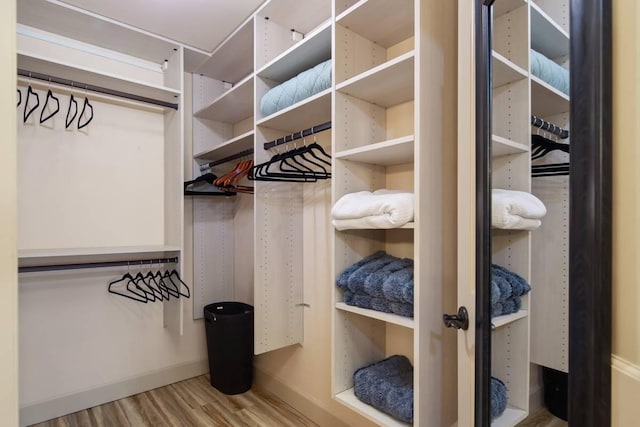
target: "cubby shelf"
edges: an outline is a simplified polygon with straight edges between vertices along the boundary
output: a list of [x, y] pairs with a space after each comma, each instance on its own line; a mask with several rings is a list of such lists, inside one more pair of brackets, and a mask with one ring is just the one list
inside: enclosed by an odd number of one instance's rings
[[39, 249], [19, 250], [18, 255], [19, 267], [39, 266], [53, 264], [70, 264], [79, 263], [98, 262], [121, 261], [152, 258], [162, 258], [166, 256], [173, 256], [181, 250], [179, 246], [163, 245], [151, 245], [145, 246], [102, 247], [98, 248], [71, 248], [49, 249]]
[[569, 96], [561, 92], [535, 76], [531, 76], [531, 113], [539, 117], [548, 117], [557, 114], [567, 112], [570, 110], [570, 101]]
[[253, 115], [254, 101], [253, 95], [254, 91], [254, 79], [253, 75], [249, 75], [235, 86], [220, 96], [207, 106], [195, 113], [196, 117], [228, 123], [236, 123]]
[[[384, 229], [378, 228], [371, 228], [368, 230], [386, 230], [405, 229], [415, 229], [415, 222], [408, 222], [403, 225], [398, 227], [388, 228], [382, 228]], [[347, 231], [351, 229], [346, 229], [348, 230], [341, 230], [343, 231]]]
[[336, 308], [343, 311], [354, 313], [359, 315], [384, 321], [385, 322], [395, 324], [404, 327], [412, 329], [414, 328], [414, 319], [412, 318], [401, 316], [394, 314], [386, 313], [374, 310], [360, 308], [358, 307], [352, 306], [342, 302], [336, 303]]
[[527, 0], [501, 0], [503, 1], [498, 1], [494, 3], [494, 16], [497, 17], [514, 10], [527, 4]]
[[254, 139], [254, 131], [251, 130], [227, 141], [211, 149], [198, 153], [194, 154], [194, 159], [203, 159], [213, 161], [229, 156], [253, 147]]
[[549, 58], [556, 58], [569, 55], [569, 35], [538, 6], [531, 1], [531, 47]]
[[492, 157], [499, 157], [508, 155], [519, 154], [529, 151], [529, 147], [525, 145], [494, 134], [492, 137]]
[[301, 72], [310, 68], [330, 58], [331, 56], [331, 21], [326, 21], [317, 29], [313, 33], [309, 34], [300, 42], [293, 46], [260, 69], [257, 73], [258, 76], [281, 82], [287, 80]]
[[411, 425], [398, 420], [359, 400], [355, 395], [354, 389], [351, 388], [336, 395], [335, 399], [339, 401], [353, 410], [376, 423], [380, 425], [391, 427], [407, 427]]
[[413, 161], [414, 151], [414, 136], [410, 135], [404, 137], [350, 149], [334, 153], [335, 158], [371, 164], [386, 166], [408, 163]]
[[494, 50], [492, 51], [493, 65], [493, 79], [492, 86], [495, 88], [511, 83], [515, 81], [527, 78], [528, 72], [523, 69]]
[[394, 45], [414, 35], [414, 12], [413, 1], [408, 0], [389, 2], [385, 0], [361, 0], [335, 18], [336, 22], [367, 39], [386, 48]]
[[255, 125], [292, 132], [311, 127], [330, 120], [331, 116], [331, 94], [332, 90], [329, 88], [315, 95], [305, 99], [293, 105], [275, 113], [257, 121]]
[[492, 420], [491, 425], [493, 427], [512, 427], [516, 425], [527, 417], [527, 411], [509, 406], [501, 416], [496, 418], [497, 419]]
[[414, 51], [410, 51], [337, 85], [336, 90], [349, 95], [384, 107], [388, 107], [396, 105], [412, 100], [414, 96]]
[[510, 314], [508, 315], [498, 316], [492, 319], [492, 324], [495, 329], [502, 327], [516, 321], [525, 318], [529, 315], [527, 310], [520, 310], [516, 313]]

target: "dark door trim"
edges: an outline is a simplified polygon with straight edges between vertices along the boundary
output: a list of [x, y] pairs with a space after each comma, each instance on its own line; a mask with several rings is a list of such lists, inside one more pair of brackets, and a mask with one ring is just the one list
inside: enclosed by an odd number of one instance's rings
[[571, 425], [589, 427], [607, 427], [611, 425], [611, 208], [611, 89], [611, 0], [571, 0], [571, 81], [571, 133], [570, 214], [569, 365], [569, 420]]

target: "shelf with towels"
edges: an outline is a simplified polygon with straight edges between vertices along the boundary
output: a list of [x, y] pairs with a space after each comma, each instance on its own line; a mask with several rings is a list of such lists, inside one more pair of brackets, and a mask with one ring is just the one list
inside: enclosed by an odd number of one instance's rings
[[386, 313], [374, 310], [359, 308], [361, 307], [352, 306], [342, 302], [339, 302], [335, 304], [337, 309], [357, 314], [363, 316], [379, 320], [412, 329], [414, 328], [414, 319], [394, 314]]
[[359, 400], [355, 395], [354, 389], [350, 388], [336, 395], [334, 398], [358, 413], [380, 425], [391, 427], [409, 427], [411, 424], [404, 423]]
[[516, 313], [500, 316], [494, 317], [492, 320], [492, 324], [495, 330], [499, 328], [526, 317], [529, 315], [528, 310], [521, 309]]
[[257, 121], [256, 125], [290, 132], [294, 132], [300, 129], [310, 128], [318, 123], [329, 121], [331, 120], [331, 89], [327, 89], [319, 93], [303, 100], [291, 106], [272, 114]]

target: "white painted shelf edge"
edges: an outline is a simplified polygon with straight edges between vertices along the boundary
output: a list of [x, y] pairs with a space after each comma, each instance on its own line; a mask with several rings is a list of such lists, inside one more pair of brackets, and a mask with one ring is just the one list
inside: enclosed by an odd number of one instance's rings
[[385, 230], [404, 229], [414, 229], [415, 227], [415, 222], [409, 222], [399, 227], [387, 228], [380, 229], [382, 228], [369, 228], [372, 230]]
[[398, 420], [361, 401], [355, 396], [354, 389], [351, 388], [336, 395], [335, 399], [358, 413], [380, 425], [391, 427], [407, 427], [411, 425]]
[[225, 92], [206, 106], [194, 113], [194, 116], [200, 117], [208, 110], [213, 107], [217, 104], [224, 102], [228, 97], [233, 96], [234, 93], [239, 91], [245, 87], [243, 86], [249, 83], [254, 77], [253, 72], [236, 84], [230, 89]]
[[245, 147], [235, 147], [241, 143], [239, 142], [250, 138], [254, 135], [254, 131], [251, 130], [240, 135], [228, 140], [213, 148], [197, 153], [193, 155], [194, 159], [200, 159], [215, 160], [215, 158], [221, 158], [231, 154], [233, 152], [225, 153], [230, 150], [234, 152], [244, 150], [245, 148], [249, 148], [253, 146], [253, 141]]
[[374, 310], [360, 308], [358, 307], [352, 306], [342, 302], [338, 302], [336, 305], [336, 309], [353, 313], [370, 318], [372, 318], [404, 327], [414, 329], [414, 319], [412, 318], [386, 313]]
[[512, 427], [516, 425], [527, 417], [527, 412], [521, 409], [509, 406], [508, 406], [503, 414], [495, 419], [491, 423], [491, 427]]
[[100, 247], [96, 248], [72, 248], [50, 249], [39, 249], [19, 250], [18, 254], [19, 266], [36, 266], [53, 262], [61, 264], [67, 264], [81, 262], [107, 261], [119, 259], [135, 259], [141, 257], [147, 258], [151, 257], [162, 258], [167, 254], [181, 251], [180, 246], [168, 245], [149, 245], [147, 246]]
[[495, 329], [505, 326], [516, 321], [525, 318], [529, 315], [527, 310], [521, 310], [516, 313], [510, 314], [508, 315], [498, 316], [492, 319], [492, 323]]
[[331, 96], [331, 88], [327, 88], [329, 89], [324, 90], [293, 105], [279, 111], [261, 119], [256, 121], [256, 126], [268, 126], [269, 122], [273, 120], [281, 117], [292, 111], [302, 107], [315, 101], [326, 96]]
[[[400, 164], [409, 162], [413, 160], [413, 151], [414, 134], [402, 137], [354, 148], [340, 151], [334, 154], [335, 158], [382, 165]], [[403, 150], [403, 153], [390, 159], [389, 154], [397, 154], [397, 150]]]
[[353, 84], [365, 79], [382, 71], [386, 70], [395, 66], [405, 61], [413, 60], [415, 56], [415, 51], [411, 50], [386, 62], [368, 70], [336, 85], [336, 90], [339, 91]]

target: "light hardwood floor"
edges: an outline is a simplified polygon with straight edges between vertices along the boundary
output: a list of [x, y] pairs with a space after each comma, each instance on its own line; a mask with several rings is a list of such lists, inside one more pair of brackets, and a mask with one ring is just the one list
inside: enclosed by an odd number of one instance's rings
[[568, 423], [559, 418], [556, 417], [550, 413], [545, 409], [544, 409], [530, 416], [525, 420], [522, 423], [518, 424], [518, 427], [567, 427]]
[[130, 427], [148, 426], [152, 427], [243, 426], [286, 426], [293, 427], [317, 425], [294, 409], [280, 400], [256, 387], [246, 393], [229, 396], [221, 393], [210, 385], [208, 374], [187, 380], [105, 404], [35, 425], [39, 427]]

